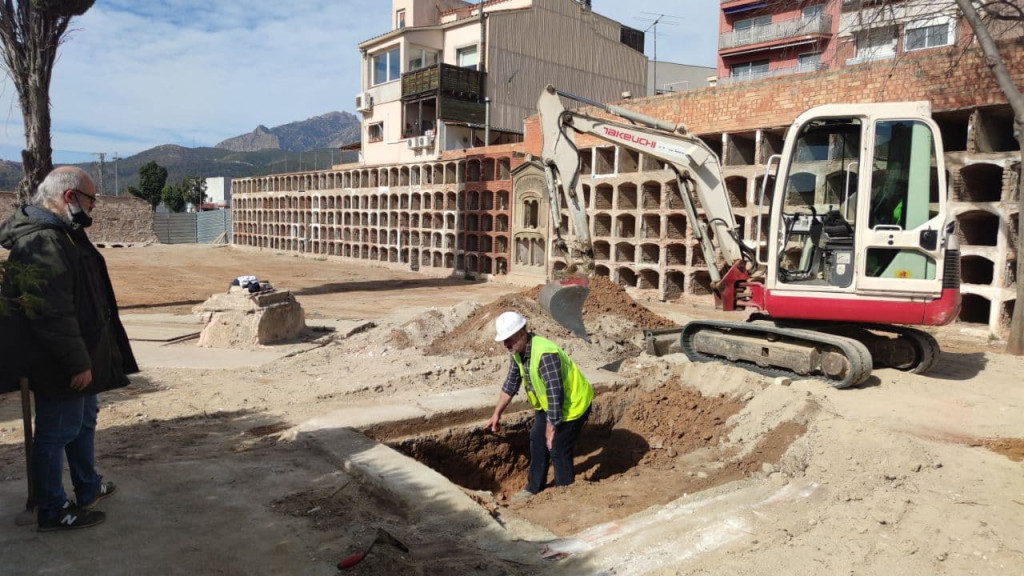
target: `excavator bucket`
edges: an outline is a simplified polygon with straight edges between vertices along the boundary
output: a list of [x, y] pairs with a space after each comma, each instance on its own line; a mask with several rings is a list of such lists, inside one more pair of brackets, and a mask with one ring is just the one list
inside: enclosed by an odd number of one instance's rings
[[589, 292], [587, 279], [583, 277], [572, 277], [566, 279], [549, 282], [540, 290], [539, 301], [542, 308], [557, 322], [585, 341], [590, 341], [583, 323], [583, 307]]

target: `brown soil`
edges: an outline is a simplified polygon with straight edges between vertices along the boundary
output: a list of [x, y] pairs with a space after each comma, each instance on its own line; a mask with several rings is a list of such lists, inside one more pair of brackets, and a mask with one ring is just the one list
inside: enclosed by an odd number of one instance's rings
[[[478, 355], [503, 356], [507, 353], [502, 346], [495, 344], [492, 340], [494, 320], [504, 311], [515, 310], [528, 319], [528, 329], [558, 341], [574, 338], [572, 333], [545, 314], [538, 302], [541, 285], [516, 293], [508, 294], [482, 306], [461, 324], [432, 342], [423, 350], [428, 355]], [[631, 298], [622, 287], [601, 276], [590, 279], [589, 292], [584, 304], [583, 316], [585, 324], [593, 326], [600, 319], [614, 317], [640, 330], [673, 326], [673, 322], [651, 311]], [[392, 335], [397, 342], [404, 341], [401, 336]]]
[[1024, 439], [1020, 438], [996, 438], [984, 440], [980, 444], [992, 451], [1003, 455], [1015, 462], [1021, 462], [1024, 458]]
[[[685, 495], [762, 473], [765, 465], [777, 464], [788, 447], [807, 430], [803, 424], [785, 421], [772, 430], [751, 450], [727, 441], [727, 420], [742, 409], [742, 402], [722, 395], [706, 397], [675, 379], [647, 389], [637, 382], [617, 391], [597, 395], [589, 422], [582, 432], [575, 461], [578, 483], [565, 488], [549, 488], [527, 502], [510, 503], [509, 498], [525, 486], [529, 454], [529, 434], [533, 421], [531, 412], [520, 413], [505, 423], [498, 439], [477, 427], [450, 428], [451, 422], [420, 422], [418, 430], [406, 424], [374, 428], [372, 435], [438, 471], [473, 494], [478, 501], [499, 517], [506, 508], [559, 535], [569, 535], [591, 526], [623, 518], [655, 504], [664, 504]], [[552, 510], [571, 502], [610, 500], [613, 505], [575, 511], [572, 515], [551, 514]]]

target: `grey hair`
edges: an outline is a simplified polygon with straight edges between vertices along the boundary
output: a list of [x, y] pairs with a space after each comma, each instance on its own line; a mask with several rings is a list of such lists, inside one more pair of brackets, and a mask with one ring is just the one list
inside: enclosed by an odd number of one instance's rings
[[39, 207], [45, 207], [59, 202], [64, 191], [81, 188], [83, 180], [89, 176], [78, 168], [61, 167], [51, 171], [38, 186], [36, 191], [30, 199], [30, 204]]

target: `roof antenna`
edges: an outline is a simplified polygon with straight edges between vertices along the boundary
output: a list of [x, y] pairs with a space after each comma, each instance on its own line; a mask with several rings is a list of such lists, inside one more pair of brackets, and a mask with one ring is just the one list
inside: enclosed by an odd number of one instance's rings
[[646, 32], [653, 29], [653, 62], [654, 62], [652, 83], [654, 96], [658, 96], [657, 79], [657, 27], [659, 23], [666, 25], [677, 26], [684, 17], [664, 14], [658, 14], [647, 12], [641, 12], [647, 16], [636, 18], [644, 21], [651, 22], [650, 26], [643, 31]]

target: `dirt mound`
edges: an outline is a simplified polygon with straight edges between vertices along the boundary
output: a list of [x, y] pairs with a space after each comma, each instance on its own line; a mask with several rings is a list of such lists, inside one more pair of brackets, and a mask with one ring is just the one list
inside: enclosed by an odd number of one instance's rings
[[652, 390], [636, 395], [629, 404], [624, 406], [624, 413], [617, 418], [617, 426], [627, 428], [643, 436], [649, 442], [651, 450], [644, 455], [642, 463], [656, 467], [673, 467], [677, 456], [701, 448], [715, 446], [726, 431], [726, 420], [742, 408], [742, 402], [721, 395], [717, 397], [704, 397], [697, 389], [681, 386], [678, 378], [674, 378]]
[[401, 326], [392, 330], [386, 342], [398, 349], [410, 348], [425, 343], [432, 342], [450, 332], [460, 324], [480, 306], [476, 303], [470, 302], [463, 302], [449, 308], [433, 308], [428, 310]]
[[[506, 354], [504, 348], [493, 341], [493, 320], [504, 311], [515, 310], [527, 319], [530, 330], [559, 341], [573, 338], [572, 333], [553, 320], [539, 305], [540, 285], [522, 292], [506, 295], [473, 311], [463, 323], [431, 342], [424, 350], [425, 354], [434, 355], [466, 354], [490, 356]], [[674, 326], [673, 322], [651, 311], [631, 298], [622, 287], [605, 277], [598, 276], [590, 280], [590, 291], [584, 305], [584, 323], [601, 328], [601, 318], [612, 316], [637, 326], [637, 330]]]
[[438, 337], [423, 350], [426, 355], [459, 355], [490, 356], [507, 354], [505, 350], [499, 343], [494, 341], [494, 319], [506, 310], [515, 310], [526, 318], [531, 329], [544, 334], [561, 336], [571, 334], [561, 327], [543, 312], [536, 298], [529, 297], [530, 290], [519, 293], [505, 295], [475, 310], [464, 321], [449, 332]]
[[626, 292], [624, 288], [603, 276], [596, 276], [590, 280], [590, 291], [584, 305], [584, 322], [591, 321], [605, 315], [613, 315], [631, 321], [641, 329], [653, 329], [674, 326], [675, 323], [651, 311], [631, 298]]

